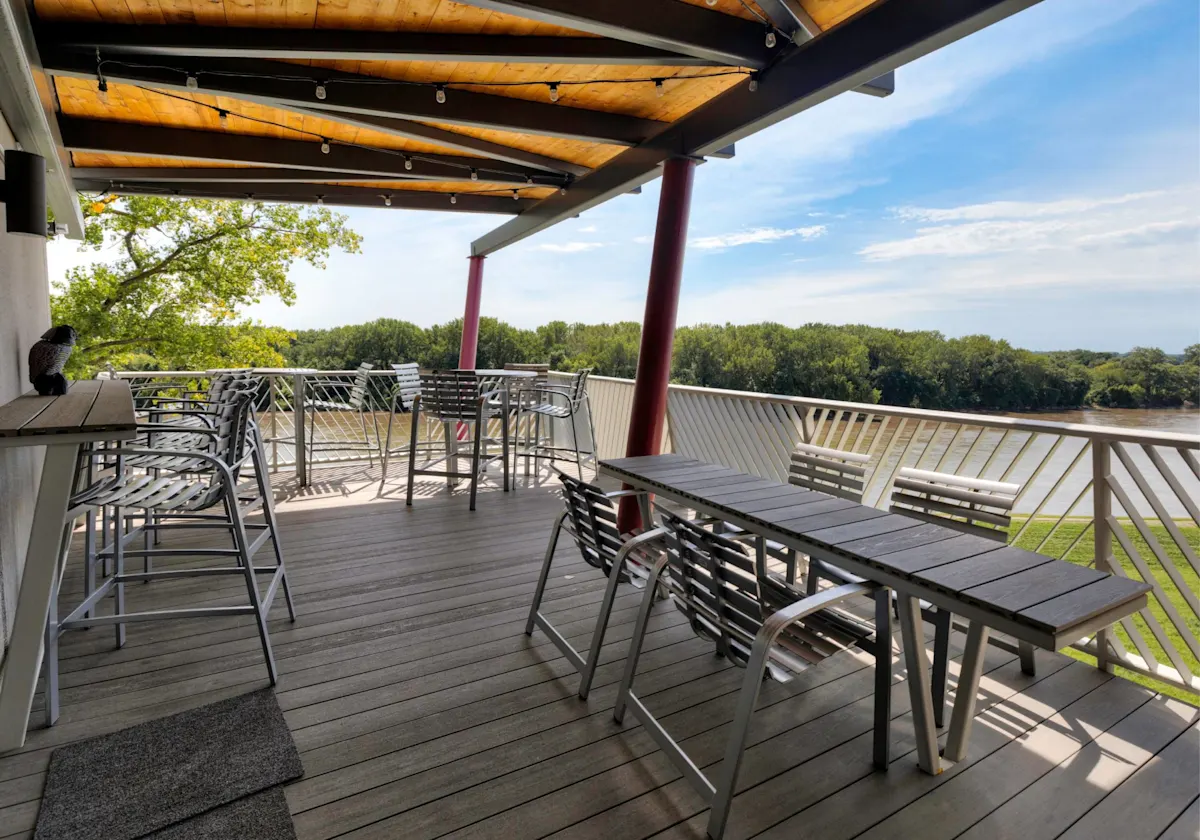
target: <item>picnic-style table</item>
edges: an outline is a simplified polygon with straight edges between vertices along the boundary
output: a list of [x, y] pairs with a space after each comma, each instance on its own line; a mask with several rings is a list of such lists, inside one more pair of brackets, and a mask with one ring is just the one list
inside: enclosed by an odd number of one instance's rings
[[[43, 637], [61, 554], [72, 523], [66, 519], [82, 445], [103, 441], [134, 439], [137, 433], [134, 406], [129, 383], [121, 380], [85, 380], [72, 383], [67, 395], [42, 397], [30, 392], [0, 407], [0, 448], [46, 446], [10, 643], [0, 680], [0, 751], [17, 748], [24, 743], [26, 727], [43, 654]], [[3, 493], [12, 493], [11, 488], [0, 488]]]
[[1047, 650], [1059, 650], [1146, 606], [1149, 584], [1066, 562], [900, 514], [893, 514], [842, 498], [762, 478], [676, 454], [600, 460], [598, 473], [735, 526], [892, 589], [896, 595], [920, 767], [932, 775], [941, 772], [920, 604], [923, 600], [969, 620], [969, 627], [946, 746], [941, 757], [953, 762], [965, 758], [989, 632], [994, 629]]

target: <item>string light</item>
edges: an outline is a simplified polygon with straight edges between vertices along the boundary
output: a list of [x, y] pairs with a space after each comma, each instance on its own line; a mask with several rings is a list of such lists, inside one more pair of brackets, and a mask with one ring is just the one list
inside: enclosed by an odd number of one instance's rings
[[405, 171], [411, 171], [413, 168], [413, 161], [411, 157], [405, 154], [403, 163]]
[[228, 123], [228, 112], [224, 110], [218, 110], [218, 116], [219, 122], [222, 127], [227, 127]]
[[316, 197], [317, 201], [316, 200], [317, 205], [323, 205], [324, 203], [324, 196], [320, 194], [319, 193]]
[[450, 197], [449, 200], [452, 205], [457, 204], [457, 193], [450, 193]]
[[664, 79], [655, 79], [654, 81], [656, 96], [661, 99], [665, 93]]
[[531, 187], [534, 183], [534, 178], [530, 175], [526, 175], [526, 182], [525, 180], [526, 185], [530, 185]]
[[753, 93], [758, 90], [759, 83], [757, 74], [751, 74], [748, 86], [748, 90]]
[[772, 28], [768, 27], [765, 36], [765, 44], [767, 48], [772, 49], [776, 46], [777, 42], [776, 34]]
[[705, 0], [706, 4], [710, 7], [715, 7], [717, 4], [717, 0]]
[[512, 197], [514, 201], [519, 199], [520, 197], [519, 190], [513, 188], [512, 193]]
[[389, 208], [392, 204], [392, 198], [390, 194], [384, 196], [384, 205]]
[[326, 155], [330, 154], [331, 148], [330, 144], [328, 140], [323, 138], [320, 147], [321, 153]]
[[478, 170], [474, 168], [470, 168], [470, 181], [478, 181], [479, 179]]
[[109, 103], [108, 89], [108, 85], [106, 81], [103, 77], [100, 77], [97, 84], [98, 96], [101, 102], [106, 105]]
[[185, 87], [189, 90], [197, 90], [199, 86], [198, 78], [189, 72], [186, 77]]
[[568, 191], [566, 186], [562, 186], [560, 189], [560, 194], [566, 196]]
[[315, 87], [315, 96], [317, 100], [325, 100], [327, 97], [327, 89], [323, 83], [318, 83]]
[[435, 85], [435, 99], [438, 104], [445, 104], [446, 100], [446, 93], [444, 85]]
[[548, 85], [549, 93], [549, 100], [556, 103], [559, 99], [559, 90], [558, 83], [551, 83]]

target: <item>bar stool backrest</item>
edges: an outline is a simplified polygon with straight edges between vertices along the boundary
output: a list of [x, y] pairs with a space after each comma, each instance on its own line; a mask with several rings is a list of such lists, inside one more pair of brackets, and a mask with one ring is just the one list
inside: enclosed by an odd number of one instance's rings
[[986, 537], [1003, 543], [1007, 541], [1012, 509], [1021, 490], [1021, 485], [902, 467], [894, 481], [889, 511], [947, 526], [967, 533]]
[[347, 403], [356, 410], [362, 410], [366, 401], [368, 390], [370, 371], [374, 368], [374, 364], [363, 362], [357, 369], [350, 391]]
[[421, 378], [418, 363], [405, 363], [403, 364], [392, 364], [391, 367], [395, 373], [397, 382], [396, 391], [398, 398], [397, 408], [404, 410], [411, 410], [413, 399], [421, 393]]
[[[755, 562], [743, 544], [669, 513], [663, 513], [668, 558], [667, 586], [677, 606], [686, 615], [696, 635], [713, 642], [718, 652], [740, 667], [747, 666], [755, 638], [767, 616], [774, 611], [761, 589]], [[797, 673], [837, 652], [857, 643], [862, 636], [846, 632], [841, 618], [818, 612], [784, 630], [769, 657], [788, 672]], [[784, 681], [790, 678], [788, 674], [772, 668], [772, 675]]]
[[569, 529], [585, 561], [609, 574], [623, 541], [616, 525], [616, 511], [611, 501], [599, 487], [579, 480], [559, 471], [558, 476], [562, 485], [562, 493], [568, 516]]
[[798, 443], [792, 453], [789, 480], [790, 484], [825, 493], [861, 503], [866, 482], [868, 455], [802, 443]]
[[[224, 390], [214, 426], [216, 433], [211, 452], [231, 469], [235, 483], [239, 479], [242, 461], [248, 450], [248, 434], [253, 413], [253, 402], [258, 386], [257, 381], [245, 381], [244, 386], [236, 384]], [[189, 504], [190, 509], [199, 510], [210, 507], [224, 499], [224, 491], [219, 481], [213, 480], [204, 494]]]
[[503, 369], [517, 371], [529, 371], [535, 374], [532, 380], [523, 380], [516, 387], [523, 389], [531, 388], [536, 389], [543, 388], [548, 384], [550, 365], [545, 363], [506, 363]]
[[593, 368], [585, 368], [579, 370], [572, 374], [569, 389], [569, 397], [572, 403], [577, 405], [586, 397], [586, 382]]
[[420, 409], [431, 417], [442, 420], [474, 420], [478, 417], [480, 393], [478, 376], [472, 371], [466, 370], [443, 370], [420, 375]]

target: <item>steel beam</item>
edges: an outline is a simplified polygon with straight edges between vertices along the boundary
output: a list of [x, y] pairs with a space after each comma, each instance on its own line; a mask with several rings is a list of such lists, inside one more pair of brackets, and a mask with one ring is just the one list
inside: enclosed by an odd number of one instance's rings
[[712, 61], [626, 41], [580, 37], [543, 37], [315, 29], [280, 29], [167, 25], [155, 26], [107, 24], [49, 23], [37, 27], [38, 44], [50, 48], [68, 48], [93, 55], [98, 47], [104, 54], [135, 53], [146, 55], [189, 57], [382, 61], [413, 61], [660, 66], [667, 67], [712, 65]]
[[464, 0], [470, 5], [668, 51], [690, 55], [715, 64], [763, 68], [782, 45], [770, 50], [765, 43], [765, 28], [762, 24], [674, 0], [608, 0], [586, 3], [575, 0]]
[[405, 169], [405, 153], [401, 151], [331, 144], [329, 154], [322, 154], [319, 141], [300, 141], [250, 135], [182, 129], [72, 117], [60, 117], [59, 126], [65, 146], [73, 151], [121, 154], [323, 171], [343, 171], [397, 178], [419, 178], [447, 181], [469, 181], [469, 167], [475, 167], [482, 181], [526, 186], [528, 179], [542, 186], [562, 186], [564, 179], [543, 173], [530, 174], [513, 165], [478, 159], [438, 155], [410, 154], [412, 169]]
[[70, 170], [71, 177], [77, 181], [102, 182], [146, 182], [167, 181], [191, 183], [217, 182], [254, 184], [295, 183], [340, 183], [371, 182], [383, 180], [407, 180], [426, 181], [432, 179], [425, 177], [411, 178], [392, 175], [382, 177], [377, 174], [340, 171], [326, 171], [280, 168], [232, 167], [218, 166], [214, 167], [75, 167]]
[[20, 0], [0, 0], [0, 111], [11, 132], [24, 151], [42, 156], [47, 162], [47, 201], [57, 221], [68, 226], [68, 237], [83, 239], [83, 218], [68, 173], [70, 158], [62, 148], [54, 118], [55, 106], [51, 81], [45, 76], [34, 40], [26, 4]]
[[556, 224], [657, 177], [660, 164], [675, 156], [704, 156], [861, 85], [952, 42], [1036, 4], [1037, 0], [889, 0], [874, 6], [785, 57], [760, 78], [756, 91], [750, 91], [748, 82], [733, 87], [638, 146], [625, 151], [573, 184], [566, 195], [555, 194], [540, 201], [534, 208], [473, 242], [473, 254], [488, 254]]
[[[103, 70], [106, 80], [190, 94], [197, 93], [234, 98], [280, 108], [298, 107], [393, 118], [423, 120], [621, 145], [635, 145], [664, 127], [665, 123], [630, 116], [455, 89], [447, 89], [447, 102], [439, 104], [431, 87], [425, 85], [387, 84], [382, 79], [295, 64], [249, 59], [179, 59], [164, 69], [162, 57], [139, 61], [134, 57], [105, 60]], [[97, 58], [61, 49], [48, 51], [44, 58], [48, 72], [54, 75], [96, 80]], [[318, 100], [315, 93], [318, 84], [326, 86], [326, 99]], [[198, 88], [187, 88], [188, 73], [198, 81]]]
[[[78, 190], [112, 193], [123, 195], [171, 195], [180, 197], [237, 200], [255, 200], [267, 202], [317, 204], [319, 199], [326, 205], [365, 207], [395, 210], [400, 209], [476, 213], [516, 214], [532, 205], [534, 201], [497, 195], [482, 195], [465, 192], [456, 194], [456, 201], [451, 203], [450, 194], [443, 192], [336, 186], [317, 184], [270, 184], [254, 190], [247, 190], [248, 185], [241, 183], [147, 182], [115, 183], [77, 179], [75, 183]], [[391, 205], [385, 204], [385, 198], [390, 198]]]

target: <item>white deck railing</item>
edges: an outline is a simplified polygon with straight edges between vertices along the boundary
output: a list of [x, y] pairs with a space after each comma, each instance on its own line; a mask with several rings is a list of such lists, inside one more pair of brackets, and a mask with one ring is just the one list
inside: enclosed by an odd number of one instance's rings
[[[1149, 606], [1099, 639], [1081, 640], [1077, 647], [1095, 656], [1100, 651], [1110, 662], [1196, 693], [1200, 688], [1200, 436], [915, 409], [671, 385], [663, 448], [784, 482], [790, 453], [798, 441], [854, 451], [870, 456], [865, 502], [883, 508], [888, 504], [893, 480], [902, 466], [1021, 484], [1010, 541], [1015, 545], [1150, 582], [1155, 589]], [[363, 441], [363, 418], [354, 412], [323, 409], [311, 412], [307, 423], [295, 424], [296, 393], [306, 402], [345, 403], [356, 371], [304, 371], [260, 370], [267, 383], [258, 401], [259, 419], [273, 467], [293, 467], [303, 475], [308, 468], [301, 443], [307, 434], [324, 443]], [[593, 376], [588, 383], [597, 454], [602, 458], [624, 456], [632, 401], [633, 380]], [[384, 434], [393, 379], [390, 370], [372, 371], [368, 387], [367, 438], [373, 439], [376, 421]], [[209, 372], [118, 373], [143, 383], [205, 385]], [[319, 463], [362, 459], [362, 453], [321, 447], [312, 456]], [[581, 448], [587, 437], [586, 421], [580, 422]]]

